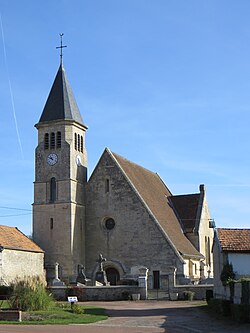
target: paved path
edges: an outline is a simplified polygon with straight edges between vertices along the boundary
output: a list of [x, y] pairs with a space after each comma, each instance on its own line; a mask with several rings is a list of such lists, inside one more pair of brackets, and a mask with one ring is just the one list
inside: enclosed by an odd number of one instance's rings
[[88, 302], [87, 305], [93, 305], [105, 308], [107, 313], [110, 317], [106, 320], [94, 324], [82, 325], [68, 325], [64, 326], [60, 325], [40, 325], [36, 326], [30, 325], [0, 325], [0, 333], [250, 333], [250, 324], [240, 325], [224, 321], [218, 321], [200, 307], [201, 302], [188, 302], [146, 301], [130, 302], [125, 301], [123, 302]]

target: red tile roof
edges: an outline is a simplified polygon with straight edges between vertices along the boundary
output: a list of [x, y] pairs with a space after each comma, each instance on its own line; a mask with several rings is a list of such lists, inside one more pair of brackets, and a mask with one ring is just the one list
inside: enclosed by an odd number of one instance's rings
[[250, 229], [233, 229], [221, 228], [217, 228], [217, 233], [220, 244], [223, 251], [230, 252], [250, 252]]
[[172, 203], [169, 198], [173, 195], [171, 193], [158, 174], [152, 172], [114, 153], [110, 152], [113, 156], [139, 194], [163, 229], [179, 252], [183, 255], [199, 257], [203, 257], [194, 247], [184, 234], [178, 219], [172, 206]]
[[8, 249], [12, 249], [25, 251], [34, 252], [44, 252], [39, 246], [26, 236], [20, 231], [17, 228], [13, 227], [6, 226], [0, 225], [0, 246], [1, 246]]

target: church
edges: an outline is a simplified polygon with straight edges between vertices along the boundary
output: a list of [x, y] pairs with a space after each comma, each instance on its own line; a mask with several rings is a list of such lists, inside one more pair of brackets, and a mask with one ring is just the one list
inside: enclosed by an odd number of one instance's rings
[[211, 253], [213, 241], [213, 222], [210, 217], [205, 187], [202, 183], [195, 194], [173, 195], [159, 175], [138, 165], [106, 147], [89, 179], [87, 177], [87, 153], [85, 140], [87, 128], [78, 107], [61, 60], [59, 68], [39, 120], [35, 126], [38, 131], [38, 141], [35, 153], [35, 170], [33, 216], [33, 239], [45, 253], [45, 267], [48, 281], [53, 280], [55, 263], [59, 263], [59, 276], [62, 281], [69, 283], [76, 281], [79, 265], [84, 265], [86, 277], [94, 281], [98, 266], [97, 258], [101, 253], [106, 260], [103, 264], [110, 285], [131, 284], [136, 282], [142, 269], [147, 271], [149, 289], [169, 289], [174, 285], [202, 283], [213, 276], [213, 261]]

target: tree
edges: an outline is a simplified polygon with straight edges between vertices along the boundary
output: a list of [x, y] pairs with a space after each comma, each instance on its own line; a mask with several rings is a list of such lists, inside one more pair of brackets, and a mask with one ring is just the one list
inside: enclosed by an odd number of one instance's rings
[[222, 283], [224, 286], [228, 284], [231, 281], [235, 279], [235, 272], [234, 274], [232, 263], [227, 262], [223, 267], [220, 278], [222, 282]]

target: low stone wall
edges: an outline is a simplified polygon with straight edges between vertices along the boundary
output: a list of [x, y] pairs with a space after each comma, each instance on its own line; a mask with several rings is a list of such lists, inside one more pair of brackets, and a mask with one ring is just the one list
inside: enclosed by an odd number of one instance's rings
[[22, 320], [22, 312], [17, 310], [4, 310], [0, 311], [0, 321], [17, 321], [21, 322]]
[[74, 286], [70, 287], [58, 286], [54, 286], [52, 287], [48, 287], [49, 292], [52, 293], [53, 297], [57, 300], [62, 301], [67, 301], [67, 296], [77, 296], [78, 301], [107, 301], [124, 300], [133, 299], [131, 298], [137, 299], [131, 295], [140, 294], [140, 299], [145, 300], [147, 297], [146, 292], [146, 288], [135, 286], [90, 286], [80, 287]]
[[184, 299], [184, 296], [185, 292], [193, 292], [194, 294], [194, 299], [198, 300], [202, 300], [206, 299], [206, 294], [207, 290], [213, 291], [213, 287], [212, 283], [211, 285], [206, 284], [208, 285], [177, 285], [173, 288], [173, 292], [178, 293], [178, 298], [180, 299]]
[[230, 300], [232, 303], [237, 304], [245, 304], [250, 305], [250, 281], [246, 281], [242, 282], [235, 282], [234, 284], [223, 286], [224, 285], [216, 286], [215, 290], [214, 297], [218, 299]]

